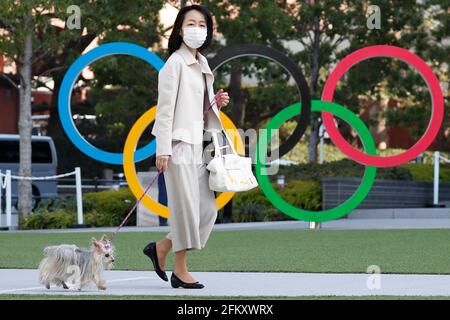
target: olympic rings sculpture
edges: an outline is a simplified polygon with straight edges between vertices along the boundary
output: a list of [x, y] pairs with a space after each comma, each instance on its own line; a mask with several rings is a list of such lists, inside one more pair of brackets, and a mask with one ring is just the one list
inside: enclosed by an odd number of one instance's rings
[[[285, 214], [299, 220], [320, 222], [339, 218], [349, 213], [359, 205], [369, 193], [375, 179], [377, 167], [388, 167], [397, 166], [412, 160], [429, 147], [441, 127], [444, 115], [444, 98], [438, 79], [429, 66], [418, 56], [405, 49], [388, 45], [376, 45], [363, 48], [352, 53], [339, 62], [326, 81], [322, 95], [322, 100], [311, 101], [309, 88], [301, 70], [296, 63], [277, 50], [265, 46], [253, 44], [236, 44], [222, 50], [208, 61], [213, 72], [227, 61], [244, 56], [259, 56], [273, 61], [281, 65], [293, 77], [300, 92], [301, 101], [286, 107], [274, 116], [266, 126], [264, 132], [269, 132], [280, 127], [283, 122], [293, 117], [297, 119], [297, 126], [293, 133], [279, 149], [278, 153], [280, 157], [289, 152], [302, 137], [310, 120], [310, 111], [321, 112], [323, 121], [331, 139], [339, 149], [352, 159], [366, 166], [365, 173], [360, 186], [352, 197], [338, 207], [320, 212], [303, 210], [288, 203], [278, 195], [272, 187], [265, 170], [267, 149], [271, 136], [259, 136], [255, 153], [256, 173], [261, 189], [273, 205]], [[365, 59], [382, 56], [398, 58], [415, 67], [425, 80], [430, 91], [432, 99], [432, 117], [424, 135], [413, 147], [401, 154], [389, 157], [377, 156], [374, 142], [369, 131], [362, 121], [352, 112], [339, 104], [332, 102], [334, 90], [341, 76], [355, 64]], [[68, 137], [80, 151], [97, 160], [105, 163], [123, 165], [126, 178], [132, 192], [137, 199], [142, 196], [144, 189], [137, 178], [134, 163], [144, 160], [156, 152], [155, 139], [146, 146], [135, 151], [140, 136], [155, 118], [156, 106], [152, 107], [139, 118], [133, 126], [126, 140], [123, 153], [111, 153], [96, 148], [84, 139], [76, 128], [71, 115], [71, 95], [73, 86], [82, 69], [94, 61], [106, 56], [118, 54], [130, 55], [142, 59], [159, 71], [164, 63], [159, 56], [141, 46], [126, 42], [114, 42], [101, 45], [80, 56], [69, 68], [63, 79], [58, 98], [58, 109], [61, 123]], [[356, 131], [362, 140], [365, 152], [361, 152], [352, 146], [340, 135], [332, 116], [337, 116], [350, 124]], [[236, 150], [240, 153], [245, 149], [243, 141], [231, 119], [221, 112], [220, 116], [225, 129], [235, 145]], [[168, 208], [154, 200], [146, 194], [142, 199], [142, 204], [155, 213], [166, 218], [171, 217]], [[216, 200], [218, 210], [232, 199], [234, 192], [222, 192]], [[260, 153], [265, 156], [260, 160]]]

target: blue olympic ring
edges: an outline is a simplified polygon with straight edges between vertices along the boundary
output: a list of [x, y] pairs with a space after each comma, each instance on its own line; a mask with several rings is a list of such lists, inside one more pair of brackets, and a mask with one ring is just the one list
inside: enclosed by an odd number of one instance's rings
[[[76, 127], [71, 114], [71, 95], [73, 86], [80, 73], [86, 66], [95, 61], [109, 55], [121, 54], [130, 55], [141, 59], [145, 61], [155, 68], [158, 72], [163, 66], [165, 62], [156, 54], [139, 45], [126, 42], [112, 42], [97, 47], [79, 57], [69, 68], [64, 77], [59, 91], [58, 106], [59, 116], [64, 130], [68, 137], [77, 148], [90, 157], [102, 162], [112, 164], [123, 165], [123, 153], [114, 153], [101, 150], [97, 148], [84, 139]], [[149, 144], [136, 151], [135, 156], [135, 161], [140, 162], [156, 152], [156, 142], [154, 138]]]

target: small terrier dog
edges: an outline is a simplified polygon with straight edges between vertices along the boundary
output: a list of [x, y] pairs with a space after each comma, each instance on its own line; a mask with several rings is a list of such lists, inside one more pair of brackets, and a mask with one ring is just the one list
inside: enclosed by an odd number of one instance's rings
[[111, 269], [115, 260], [114, 255], [114, 249], [109, 238], [104, 234], [99, 241], [92, 237], [92, 245], [91, 249], [81, 249], [75, 245], [62, 244], [57, 246], [49, 246], [43, 249], [45, 258], [40, 262], [39, 269], [39, 281], [48, 289], [50, 289], [50, 284], [54, 284], [61, 286], [65, 289], [70, 289], [66, 284], [70, 281], [75, 282], [75, 287], [80, 290], [92, 281], [96, 284], [98, 289], [102, 290], [106, 290], [105, 282], [103, 276], [104, 269]]

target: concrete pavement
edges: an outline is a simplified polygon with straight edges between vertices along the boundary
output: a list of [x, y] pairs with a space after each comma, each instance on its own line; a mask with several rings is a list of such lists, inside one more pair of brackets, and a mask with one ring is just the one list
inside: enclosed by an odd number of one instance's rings
[[77, 295], [163, 295], [174, 296], [179, 295], [202, 296], [353, 296], [380, 295], [409, 296], [450, 296], [450, 275], [406, 275], [384, 274], [379, 275], [367, 274], [328, 274], [229, 272], [191, 272], [198, 281], [206, 285], [204, 289], [191, 290], [179, 288], [175, 289], [171, 288], [170, 283], [162, 281], [153, 271], [105, 271], [107, 291], [100, 291], [93, 285], [80, 292], [72, 288], [68, 290], [53, 286], [49, 291], [39, 284], [37, 270], [23, 269], [0, 269], [0, 299], [2, 294], [54, 294]]

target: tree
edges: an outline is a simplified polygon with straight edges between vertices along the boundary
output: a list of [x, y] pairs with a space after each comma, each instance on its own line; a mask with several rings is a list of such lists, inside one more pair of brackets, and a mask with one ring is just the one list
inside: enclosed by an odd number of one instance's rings
[[[290, 97], [292, 102], [299, 100], [299, 93], [294, 86], [286, 85], [290, 78], [290, 74], [280, 66], [270, 61], [256, 57], [242, 57], [226, 63], [216, 71], [217, 86], [225, 86], [231, 98], [229, 106], [225, 112], [229, 113], [232, 120], [238, 128], [252, 128], [257, 129], [262, 126], [275, 114], [286, 106], [286, 97]], [[227, 46], [243, 43], [254, 43], [266, 45], [285, 53], [290, 54], [283, 44], [290, 31], [293, 20], [289, 15], [289, 7], [285, 1], [279, 0], [274, 1], [270, 0], [259, 1], [239, 0], [208, 0], [203, 2], [212, 12], [214, 16], [217, 30], [223, 35]], [[255, 86], [243, 87], [243, 77], [250, 77], [257, 82]], [[215, 40], [210, 51], [217, 51], [225, 45]]]
[[[279, 49], [300, 64], [308, 80], [313, 99], [320, 99], [324, 83], [334, 65], [349, 53], [366, 46], [378, 44], [390, 44], [414, 50], [431, 65], [443, 81], [448, 81], [448, 69], [444, 65], [448, 57], [448, 47], [441, 42], [448, 34], [448, 1], [399, 1], [387, 0], [377, 1], [380, 11], [381, 29], [371, 29], [367, 27], [370, 1], [341, 0], [275, 1], [223, 0], [210, 0], [203, 2], [213, 11], [217, 24], [217, 30], [223, 34], [227, 45], [238, 43], [260, 43]], [[375, 58], [363, 62], [352, 68], [340, 82], [335, 94], [335, 100], [359, 114], [361, 110], [361, 98], [379, 99], [383, 94], [404, 102], [402, 107], [407, 106], [407, 113], [401, 108], [396, 108], [381, 116], [387, 117], [389, 125], [402, 124], [410, 128], [411, 121], [420, 125], [411, 134], [421, 132], [428, 121], [429, 101], [424, 82], [408, 67], [395, 59]], [[272, 65], [248, 58], [240, 58], [237, 62], [230, 61], [218, 71], [218, 80], [223, 79], [222, 74], [228, 72], [230, 77], [228, 90], [231, 98], [229, 111], [234, 122], [240, 127], [245, 125], [255, 127], [263, 124], [286, 104], [286, 97], [292, 97], [293, 102], [298, 101], [296, 91], [289, 91], [286, 82], [289, 76]], [[310, 128], [307, 135], [309, 162], [317, 162], [317, 147], [319, 140], [320, 115], [313, 112]], [[258, 84], [254, 89], [241, 88], [242, 76], [257, 76]], [[356, 142], [348, 125], [344, 124], [340, 128], [344, 136]], [[286, 44], [287, 39], [301, 44], [298, 52], [292, 52]], [[378, 125], [373, 118], [366, 122], [371, 126]], [[214, 51], [219, 50], [222, 45], [214, 42]], [[263, 85], [267, 81], [271, 86]], [[279, 88], [286, 88], [283, 93]]]
[[[12, 2], [6, 1], [0, 2], [0, 29], [3, 35], [0, 39], [0, 51], [15, 62], [19, 79], [19, 85], [12, 84], [19, 90], [20, 111], [19, 116], [20, 152], [20, 159], [19, 176], [31, 176], [31, 133], [32, 127], [31, 96], [34, 64], [47, 52], [58, 48], [52, 36], [54, 32], [50, 18], [60, 15], [62, 11], [54, 10], [54, 1], [37, 1], [25, 0]], [[32, 189], [30, 180], [19, 180], [19, 187], [18, 194], [19, 198], [18, 205], [19, 215], [25, 218], [32, 210]]]
[[[367, 25], [369, 1], [330, 1], [298, 1], [292, 7], [296, 21], [296, 27], [290, 38], [301, 42], [304, 48], [296, 55], [309, 77], [312, 98], [319, 99], [325, 81], [334, 64], [349, 53], [366, 46], [378, 44], [388, 44], [414, 50], [432, 66], [436, 72], [445, 78], [440, 70], [448, 58], [448, 48], [441, 43], [448, 29], [448, 5], [438, 1], [377, 1], [380, 11], [381, 29], [368, 29]], [[378, 58], [365, 61], [352, 68], [341, 82], [334, 99], [360, 114], [360, 96], [368, 96], [378, 100], [381, 94], [390, 95], [400, 100], [407, 96], [412, 97], [407, 105], [407, 113], [402, 110], [392, 110], [388, 115], [388, 124], [401, 124], [411, 127], [411, 116], [415, 118], [414, 124], [427, 123], [429, 118], [424, 115], [424, 110], [431, 109], [424, 102], [425, 85], [418, 75], [395, 59]], [[309, 159], [312, 163], [317, 160], [318, 131], [320, 124], [318, 115], [312, 115], [311, 130], [308, 143]], [[441, 20], [437, 27], [430, 29], [429, 24]], [[349, 126], [343, 126], [348, 137]], [[341, 84], [346, 81], [346, 85]]]
[[[122, 39], [128, 35], [133, 40], [143, 45], [152, 44], [159, 41], [159, 21], [158, 13], [164, 1], [148, 1], [142, 0], [130, 2], [100, 0], [87, 2], [79, 0], [43, 0], [5, 1], [1, 0], [0, 5], [0, 31], [2, 35], [0, 39], [0, 51], [16, 64], [21, 83], [17, 87], [20, 94], [20, 108], [19, 131], [21, 137], [20, 142], [20, 166], [19, 175], [31, 176], [31, 89], [43, 86], [54, 91], [48, 130], [49, 134], [54, 137], [57, 150], [63, 150], [70, 145], [64, 135], [57, 114], [57, 95], [64, 73], [70, 65], [87, 47], [97, 37], [103, 37], [107, 35], [111, 40], [115, 39], [115, 34], [122, 33]], [[20, 216], [27, 216], [31, 210], [31, 181], [21, 180], [19, 184], [19, 210]], [[82, 27], [71, 29], [66, 27], [64, 23], [69, 16], [66, 9], [72, 5], [79, 6], [81, 14]], [[42, 82], [40, 76], [50, 76], [54, 82], [53, 88]], [[64, 27], [58, 26], [58, 22], [63, 23]], [[120, 29], [120, 25], [129, 27]]]

